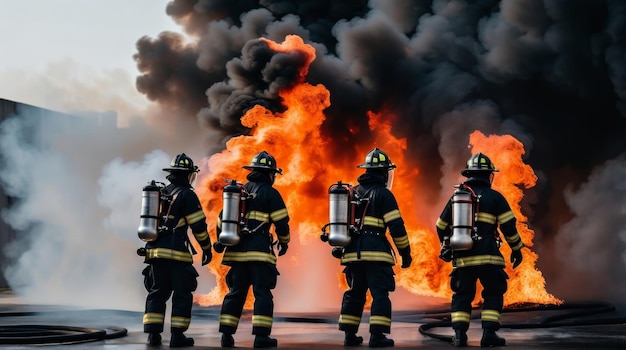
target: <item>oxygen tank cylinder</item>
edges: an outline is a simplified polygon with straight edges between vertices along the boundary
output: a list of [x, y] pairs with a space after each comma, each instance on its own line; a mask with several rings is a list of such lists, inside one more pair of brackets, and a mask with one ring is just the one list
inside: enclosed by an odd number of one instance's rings
[[328, 237], [328, 241], [331, 246], [344, 247], [350, 243], [351, 239], [349, 230], [350, 228], [349, 210], [350, 206], [350, 190], [340, 181], [336, 184], [332, 185], [329, 189], [329, 216], [330, 220], [329, 224], [330, 232]]
[[235, 180], [231, 180], [229, 184], [223, 188], [223, 206], [221, 224], [221, 231], [218, 238], [219, 242], [226, 246], [230, 246], [238, 244], [240, 240], [240, 217], [241, 213], [240, 209], [241, 203], [242, 190]]
[[138, 235], [141, 240], [148, 242], [156, 240], [158, 237], [158, 233], [159, 217], [161, 188], [157, 185], [153, 179], [149, 184], [144, 187], [142, 191], [142, 201], [140, 219], [140, 223], [138, 229]]
[[461, 188], [459, 188], [454, 192], [452, 200], [452, 234], [450, 238], [450, 247], [454, 250], [468, 250], [472, 248], [473, 243], [472, 234], [474, 227], [474, 201], [470, 192]]

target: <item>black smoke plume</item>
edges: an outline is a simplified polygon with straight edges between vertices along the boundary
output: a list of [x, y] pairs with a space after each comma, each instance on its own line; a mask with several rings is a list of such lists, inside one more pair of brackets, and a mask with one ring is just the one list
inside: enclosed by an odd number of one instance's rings
[[[539, 253], [539, 267], [545, 275], [549, 291], [562, 298], [617, 297], [626, 290], [626, 186], [626, 8], [626, 2], [619, 0], [366, 0], [353, 1], [309, 0], [278, 1], [174, 0], [165, 9], [189, 36], [163, 32], [158, 38], [143, 37], [137, 42], [138, 90], [162, 105], [178, 109], [215, 135], [206, 153], [218, 151], [230, 137], [247, 133], [239, 120], [245, 111], [258, 103], [277, 112], [283, 107], [275, 89], [292, 83], [299, 61], [273, 59], [276, 54], [258, 39], [262, 36], [281, 43], [288, 34], [297, 34], [316, 48], [317, 54], [306, 80], [312, 84], [322, 84], [330, 91], [331, 101], [322, 132], [337, 142], [337, 156], [355, 164], [363, 156], [338, 151], [344, 142], [371, 143], [366, 112], [374, 111], [396, 116], [392, 132], [408, 141], [407, 155], [421, 171], [415, 182], [424, 204], [439, 207], [443, 164], [460, 169], [470, 155], [467, 150], [469, 132], [478, 129], [487, 134], [511, 134], [524, 143], [527, 161], [540, 177], [537, 185], [525, 197], [524, 209], [536, 234], [534, 250]], [[571, 285], [586, 285], [585, 293]]]

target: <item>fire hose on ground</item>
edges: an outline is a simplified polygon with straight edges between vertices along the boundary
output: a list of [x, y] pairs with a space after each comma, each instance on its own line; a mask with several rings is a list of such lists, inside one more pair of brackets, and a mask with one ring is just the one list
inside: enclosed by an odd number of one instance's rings
[[[25, 324], [13, 324], [9, 325], [0, 325], [0, 344], [4, 345], [11, 344], [66, 344], [87, 342], [118, 338], [122, 337], [127, 335], [127, 329], [119, 327], [114, 327], [98, 328], [57, 325]], [[27, 316], [41, 314], [41, 312], [0, 312], [0, 317]]]
[[[505, 308], [502, 313], [549, 311], [570, 311], [565, 313], [545, 317], [536, 322], [502, 323], [500, 329], [523, 329], [546, 328], [618, 324], [622, 324], [626, 323], [626, 317], [607, 317], [587, 319], [580, 319], [580, 317], [611, 313], [617, 311], [612, 304], [604, 302], [589, 302], [587, 303], [566, 303], [559, 305], [541, 305], [523, 306], [512, 308]], [[451, 329], [452, 325], [449, 310], [440, 310], [438, 311], [431, 311], [420, 314], [421, 319], [437, 319], [439, 320], [422, 324], [419, 328], [419, 332], [423, 335], [450, 343], [453, 341], [453, 335], [439, 334], [430, 330], [443, 327]], [[480, 313], [477, 309], [472, 312], [472, 319], [480, 319]]]

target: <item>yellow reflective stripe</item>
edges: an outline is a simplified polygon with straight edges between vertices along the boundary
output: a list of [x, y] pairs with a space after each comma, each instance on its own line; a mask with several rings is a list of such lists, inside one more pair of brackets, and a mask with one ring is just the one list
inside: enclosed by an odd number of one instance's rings
[[515, 250], [519, 250], [524, 247], [524, 245], [522, 241], [520, 240], [517, 244], [513, 245], [511, 245], [511, 249], [517, 251]]
[[361, 318], [357, 316], [350, 315], [344, 314], [340, 314], [339, 320], [338, 322], [342, 324], [352, 325], [356, 325], [358, 326], [360, 324]]
[[401, 216], [399, 209], [394, 209], [394, 210], [387, 212], [383, 217], [384, 221], [388, 223], [389, 222], [402, 217]]
[[278, 240], [282, 243], [289, 243], [290, 241], [290, 234], [288, 234], [283, 236], [277, 235], [278, 236]]
[[252, 325], [255, 326], [265, 327], [270, 328], [272, 327], [273, 319], [271, 316], [259, 315], [253, 315], [252, 318]]
[[494, 224], [496, 223], [496, 219], [495, 215], [483, 212], [478, 212], [477, 215], [476, 221], [479, 222], [483, 222], [489, 224]]
[[371, 315], [369, 320], [369, 324], [372, 325], [376, 325], [391, 326], [391, 319], [388, 317], [383, 316], [379, 316]]
[[165, 315], [160, 313], [145, 313], [143, 317], [143, 324], [163, 324], [164, 322]]
[[265, 222], [267, 222], [269, 217], [269, 214], [264, 212], [256, 211], [251, 211], [246, 214], [246, 218], [251, 220], [255, 220]]
[[470, 313], [465, 312], [461, 311], [451, 312], [451, 322], [457, 322], [470, 323], [470, 317], [471, 317]]
[[502, 224], [503, 224], [513, 219], [514, 219], [514, 214], [512, 211], [508, 211], [498, 216], [498, 222]]
[[225, 314], [221, 314], [219, 319], [219, 323], [223, 325], [225, 325], [237, 328], [239, 322], [239, 318], [233, 315]]
[[192, 262], [193, 260], [191, 254], [187, 251], [184, 252], [165, 248], [156, 248], [152, 249], [146, 249], [146, 259], [152, 259], [156, 258], [173, 260], [185, 262]]
[[183, 328], [188, 328], [190, 323], [190, 318], [186, 317], [178, 316], [171, 316], [171, 325], [172, 327]]
[[436, 227], [441, 230], [445, 230], [448, 226], [448, 223], [440, 218], [438, 218], [436, 222]]
[[375, 217], [369, 216], [365, 216], [364, 219], [364, 225], [375, 227], [383, 228], [385, 227], [384, 220]]
[[407, 247], [409, 246], [409, 242], [407, 234], [403, 236], [399, 237], [393, 237], [393, 240], [398, 249], [402, 249]]
[[500, 312], [499, 312], [495, 310], [482, 310], [481, 315], [481, 320], [484, 321], [488, 321], [493, 322], [500, 323]]
[[357, 252], [352, 252], [344, 254], [341, 260], [342, 263], [356, 262], [361, 261], [367, 261], [384, 262], [393, 265], [395, 264], [395, 260], [391, 254], [387, 252], [365, 251], [360, 251], [360, 259], [357, 258]]
[[479, 256], [460, 257], [454, 259], [453, 266], [458, 267], [474, 266], [491, 264], [492, 265], [499, 265], [503, 266], [505, 265], [503, 257], [499, 256], [491, 255], [477, 255]]
[[188, 224], [190, 225], [200, 221], [206, 219], [204, 212], [201, 210], [199, 210], [195, 212], [186, 216], [185, 217]]
[[257, 251], [239, 252], [235, 252], [226, 250], [223, 257], [222, 262], [247, 262], [254, 261], [267, 262], [272, 264], [276, 264], [276, 256], [270, 253], [261, 252]]
[[518, 233], [517, 232], [514, 234], [509, 236], [505, 235], [505, 238], [508, 243], [514, 243], [521, 239]]
[[181, 218], [180, 218], [175, 227], [176, 228], [178, 228], [183, 227], [187, 225], [187, 223], [184, 217], [183, 217]]
[[285, 208], [272, 212], [270, 216], [273, 222], [274, 221], [275, 222], [285, 218], [288, 216], [288, 213], [286, 208]]
[[198, 241], [202, 241], [206, 240], [209, 236], [207, 231], [203, 231], [198, 233], [193, 233], [195, 237]]

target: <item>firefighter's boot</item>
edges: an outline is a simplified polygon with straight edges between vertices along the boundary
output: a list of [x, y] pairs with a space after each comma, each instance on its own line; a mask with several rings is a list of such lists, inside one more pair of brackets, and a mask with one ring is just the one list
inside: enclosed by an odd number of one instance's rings
[[453, 343], [455, 347], [463, 347], [467, 346], [467, 342], [468, 338], [466, 332], [462, 330], [456, 329], [455, 331], [455, 335], [453, 339]]
[[221, 337], [221, 347], [226, 348], [231, 348], [235, 347], [234, 343], [234, 339], [231, 333], [223, 333]]
[[372, 333], [369, 342], [369, 347], [371, 348], [392, 347], [394, 346], [394, 340], [386, 337], [383, 333]]
[[172, 335], [170, 341], [170, 347], [190, 347], [194, 345], [194, 339], [190, 337], [186, 337], [182, 332], [175, 332], [177, 333], [172, 333]]
[[263, 336], [257, 335], [255, 338], [253, 346], [255, 348], [273, 348], [277, 347], [277, 341], [275, 338], [271, 338], [268, 336]]
[[157, 346], [161, 345], [162, 337], [161, 339], [161, 334], [157, 332], [150, 332], [148, 336], [148, 344], [152, 346]]
[[345, 332], [344, 346], [358, 346], [362, 344], [363, 342], [363, 338], [364, 337], [358, 336], [354, 333], [349, 332]]
[[505, 346], [505, 339], [501, 337], [498, 336], [494, 330], [486, 329], [483, 330], [483, 335], [480, 343], [481, 347]]

